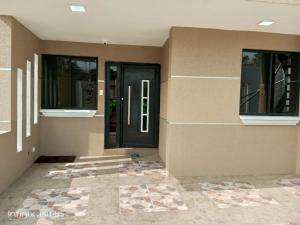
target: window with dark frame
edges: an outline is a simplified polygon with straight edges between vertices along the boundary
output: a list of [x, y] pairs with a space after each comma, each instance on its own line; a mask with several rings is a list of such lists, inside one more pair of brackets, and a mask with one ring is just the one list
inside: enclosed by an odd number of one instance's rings
[[91, 57], [64, 56], [50, 55], [42, 55], [42, 108], [45, 109], [56, 109], [97, 110], [98, 65], [98, 61], [97, 58]]
[[282, 116], [298, 116], [299, 83], [298, 80], [300, 69], [300, 54], [292, 52], [261, 51], [259, 50], [243, 50], [242, 57], [241, 89], [240, 96], [240, 115], [259, 115]]

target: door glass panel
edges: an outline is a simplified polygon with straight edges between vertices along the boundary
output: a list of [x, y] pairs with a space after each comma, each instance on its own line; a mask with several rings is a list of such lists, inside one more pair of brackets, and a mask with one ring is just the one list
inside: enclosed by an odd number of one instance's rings
[[149, 80], [142, 80], [141, 90], [141, 132], [144, 133], [149, 131]]
[[147, 130], [148, 123], [147, 125], [148, 121], [147, 120], [147, 116], [144, 115], [142, 121], [143, 119], [143, 125], [142, 130], [145, 131]]
[[143, 88], [143, 97], [148, 97], [148, 85], [144, 85]]
[[111, 66], [110, 69], [110, 76], [109, 85], [110, 91], [109, 89], [110, 93], [110, 98], [114, 98], [117, 97], [117, 66]]
[[147, 106], [148, 100], [149, 99], [143, 99], [143, 114], [147, 114], [148, 108], [148, 104]]
[[109, 142], [111, 144], [115, 144], [117, 139], [116, 140], [117, 128], [117, 100], [112, 99], [110, 100], [109, 109]]
[[109, 74], [107, 82], [108, 82], [108, 93], [107, 91], [108, 97], [108, 144], [111, 146], [116, 146], [118, 143], [117, 130], [118, 132], [118, 116], [119, 104], [117, 84], [118, 80], [118, 67], [114, 65], [111, 65], [108, 70]]

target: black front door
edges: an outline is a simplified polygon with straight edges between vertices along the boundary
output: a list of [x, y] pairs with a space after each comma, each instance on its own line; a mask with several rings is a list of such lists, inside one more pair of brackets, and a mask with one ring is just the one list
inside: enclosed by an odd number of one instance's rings
[[105, 145], [107, 148], [112, 147], [158, 147], [159, 103], [159, 81], [160, 77], [158, 65], [142, 64], [107, 63], [106, 68], [106, 126]]

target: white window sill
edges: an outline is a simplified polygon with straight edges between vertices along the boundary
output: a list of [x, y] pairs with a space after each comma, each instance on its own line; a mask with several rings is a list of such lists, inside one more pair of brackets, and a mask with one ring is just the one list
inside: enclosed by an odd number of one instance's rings
[[243, 124], [248, 125], [296, 125], [299, 123], [300, 119], [300, 117], [294, 116], [247, 116], [241, 115], [240, 118]]
[[2, 134], [9, 133], [11, 131], [9, 130], [0, 130], [0, 136]]
[[94, 117], [97, 111], [95, 110], [71, 110], [55, 109], [53, 110], [49, 109], [40, 110], [42, 116], [49, 117], [70, 117], [68, 118], [75, 117]]

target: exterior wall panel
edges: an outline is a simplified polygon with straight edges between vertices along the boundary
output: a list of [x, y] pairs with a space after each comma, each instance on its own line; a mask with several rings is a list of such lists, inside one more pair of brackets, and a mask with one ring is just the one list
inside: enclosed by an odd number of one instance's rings
[[170, 74], [168, 103], [169, 115], [167, 121], [169, 125], [166, 143], [168, 155], [168, 170], [176, 176], [209, 176], [290, 174], [296, 172], [297, 145], [298, 126], [244, 126], [239, 119], [239, 107], [240, 81], [242, 48], [293, 51], [300, 51], [300, 37], [293, 35], [270, 34], [254, 32], [244, 32], [189, 28], [175, 28], [171, 30], [171, 37]]
[[[33, 61], [34, 53], [39, 54], [40, 40], [27, 29], [12, 17], [4, 16], [0, 16], [0, 21], [5, 20], [6, 25], [10, 24], [9, 34], [11, 37], [11, 46], [5, 58], [11, 62], [9, 66], [11, 69], [9, 76], [8, 88], [5, 92], [8, 99], [11, 99], [9, 105], [10, 109], [11, 127], [11, 131], [0, 135], [0, 150], [1, 154], [0, 161], [0, 193], [4, 190], [23, 173], [26, 169], [30, 167], [39, 154], [38, 138], [39, 136], [38, 129], [39, 131], [39, 125], [34, 125], [32, 128], [32, 134], [30, 138], [25, 138], [25, 108], [24, 106], [23, 119], [23, 149], [21, 152], [17, 152], [16, 122], [17, 118], [16, 110], [17, 102], [17, 68], [20, 68], [26, 71], [26, 60]], [[26, 105], [25, 99], [26, 82], [23, 82], [23, 105]], [[36, 151], [33, 153], [31, 149], [36, 146]], [[31, 108], [33, 112], [33, 104]], [[3, 31], [0, 27], [1, 33]]]
[[[42, 117], [40, 122], [41, 126], [40, 138], [41, 154], [48, 155], [77, 155], [81, 156], [86, 155], [102, 155], [107, 153], [104, 150], [104, 127], [105, 95], [99, 96], [98, 94], [98, 105], [97, 116], [93, 118], [56, 118]], [[161, 48], [157, 47], [130, 46], [124, 45], [108, 45], [70, 42], [48, 41], [42, 41], [42, 54], [70, 55], [79, 56], [87, 56], [98, 57], [98, 91], [103, 90], [104, 95], [105, 85], [105, 61], [153, 63], [160, 63], [161, 58]]]

